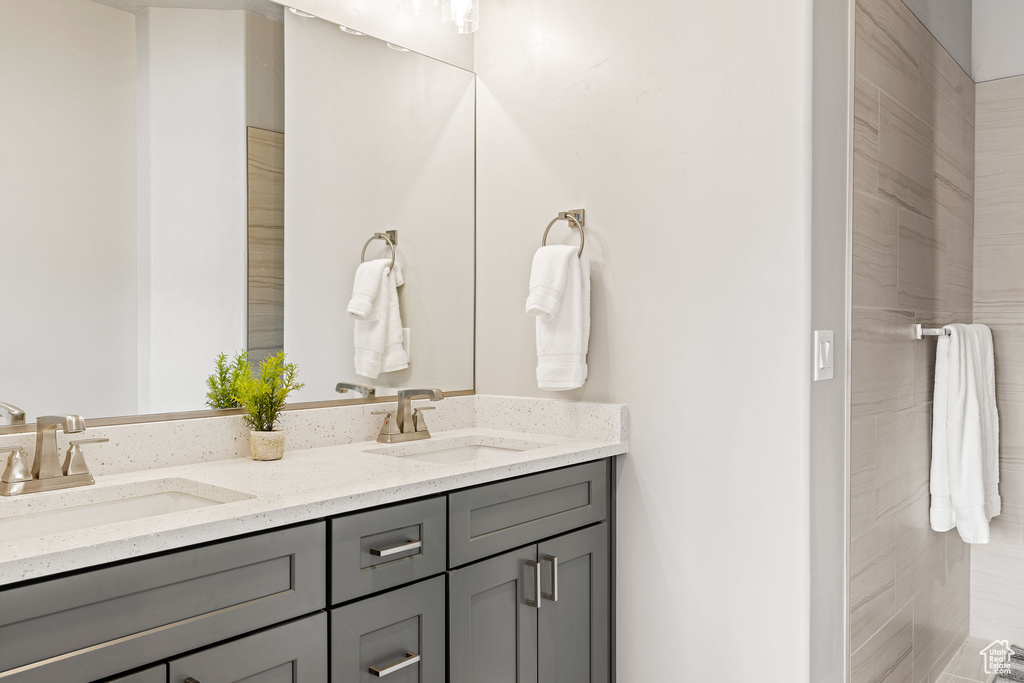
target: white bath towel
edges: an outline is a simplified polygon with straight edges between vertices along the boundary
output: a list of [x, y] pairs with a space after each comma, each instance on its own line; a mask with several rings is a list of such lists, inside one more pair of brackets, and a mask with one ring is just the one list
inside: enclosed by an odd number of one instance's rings
[[387, 372], [408, 368], [408, 358], [402, 344], [403, 336], [397, 288], [405, 283], [399, 264], [390, 269], [390, 259], [381, 259], [362, 264], [360, 268], [370, 263], [383, 262], [370, 309], [363, 318], [353, 315], [350, 301], [349, 314], [356, 318], [354, 325], [354, 365], [356, 373], [369, 378], [377, 378], [382, 371]]
[[537, 378], [539, 388], [558, 391], [570, 390], [583, 386], [588, 376], [587, 356], [590, 332], [590, 267], [586, 256], [577, 257], [578, 247], [550, 246], [539, 249], [534, 259], [530, 294], [527, 304], [527, 313], [536, 316]]
[[938, 338], [936, 361], [932, 432], [931, 495], [931, 527], [937, 531], [947, 531], [955, 527], [966, 543], [989, 543], [989, 521], [1000, 513], [1001, 503], [998, 491], [999, 475], [999, 428], [995, 397], [994, 358], [991, 332], [987, 326], [954, 324], [945, 327], [949, 334]]
[[375, 300], [380, 290], [381, 281], [390, 265], [390, 259], [376, 259], [361, 263], [358, 267], [355, 274], [352, 293], [347, 309], [348, 314], [357, 319], [365, 319], [370, 314]]

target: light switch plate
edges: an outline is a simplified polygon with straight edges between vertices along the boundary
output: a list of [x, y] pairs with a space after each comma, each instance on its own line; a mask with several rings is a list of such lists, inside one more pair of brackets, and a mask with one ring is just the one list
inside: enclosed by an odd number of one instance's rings
[[814, 333], [814, 342], [813, 346], [814, 356], [814, 381], [829, 380], [834, 378], [834, 332], [831, 330], [816, 330]]

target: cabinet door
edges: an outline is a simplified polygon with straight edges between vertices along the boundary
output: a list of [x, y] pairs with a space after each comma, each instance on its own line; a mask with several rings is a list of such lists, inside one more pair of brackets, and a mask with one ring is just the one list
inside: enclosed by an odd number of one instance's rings
[[331, 680], [337, 683], [371, 683], [385, 676], [390, 683], [445, 683], [446, 669], [446, 580], [443, 575], [429, 580], [352, 603], [331, 611]]
[[449, 595], [450, 643], [449, 654], [451, 683], [537, 683], [537, 609], [528, 603], [539, 604], [536, 557], [537, 546], [530, 546], [450, 572]]
[[170, 683], [284, 683], [328, 683], [327, 614], [321, 612], [311, 616], [208, 649], [171, 661], [169, 665]]
[[610, 585], [609, 532], [606, 524], [601, 524], [538, 544], [542, 572], [542, 603], [539, 612], [539, 683], [608, 683], [610, 679]]

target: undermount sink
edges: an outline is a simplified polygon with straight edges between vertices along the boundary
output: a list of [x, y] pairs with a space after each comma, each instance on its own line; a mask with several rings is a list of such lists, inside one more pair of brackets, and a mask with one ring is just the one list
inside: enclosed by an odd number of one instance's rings
[[182, 479], [165, 479], [117, 486], [75, 489], [44, 494], [28, 494], [22, 499], [9, 499], [0, 506], [0, 543], [4, 543], [96, 527], [121, 522], [185, 511], [248, 499], [251, 495]]
[[487, 436], [466, 436], [443, 439], [433, 439], [370, 449], [365, 452], [414, 460], [444, 464], [454, 464], [488, 459], [497, 456], [541, 448], [551, 445], [547, 443]]

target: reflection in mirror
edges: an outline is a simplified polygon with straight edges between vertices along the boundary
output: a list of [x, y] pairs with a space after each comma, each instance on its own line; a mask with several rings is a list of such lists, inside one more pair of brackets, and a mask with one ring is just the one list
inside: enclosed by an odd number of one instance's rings
[[[372, 37], [350, 35], [329, 22], [286, 15], [286, 83], [285, 226], [284, 347], [304, 372], [306, 388], [299, 392], [299, 401], [332, 400], [338, 382], [375, 387], [379, 396], [400, 387], [440, 387], [446, 390], [473, 389], [475, 75], [411, 51], [400, 51]], [[366, 261], [391, 262], [390, 243], [373, 235], [396, 230], [395, 254], [404, 285], [396, 287], [401, 329], [387, 329], [387, 335], [407, 344], [408, 368], [374, 374], [371, 363], [355, 363], [357, 354], [364, 359], [372, 340], [355, 341], [356, 331], [367, 327], [346, 314], [364, 244]]]
[[[400, 53], [367, 36], [359, 49], [337, 41], [357, 39], [320, 20], [303, 20], [268, 0], [36, 0], [0, 5], [0, 82], [5, 98], [0, 119], [8, 133], [0, 159], [0, 269], [6, 289], [4, 334], [0, 334], [0, 400], [25, 410], [29, 423], [39, 414], [72, 413], [92, 418], [203, 410], [206, 380], [217, 354], [249, 350], [255, 360], [283, 348], [299, 365], [309, 391], [299, 401], [355, 398], [333, 392], [338, 381], [386, 387], [422, 381], [448, 390], [473, 389], [473, 74], [412, 53]], [[373, 378], [355, 374], [352, 321], [345, 313], [361, 246], [373, 232], [399, 229], [399, 261], [406, 279], [400, 290], [402, 328], [408, 328], [410, 367]], [[286, 46], [286, 19], [293, 38], [320, 27], [319, 42]], [[286, 123], [298, 146], [284, 149]], [[286, 52], [297, 61], [286, 84]], [[316, 56], [349, 62], [311, 65]], [[0, 427], [11, 420], [11, 410], [0, 410]], [[367, 259], [384, 255], [374, 244]]]

